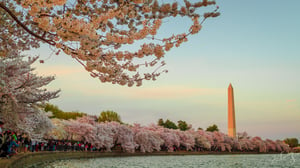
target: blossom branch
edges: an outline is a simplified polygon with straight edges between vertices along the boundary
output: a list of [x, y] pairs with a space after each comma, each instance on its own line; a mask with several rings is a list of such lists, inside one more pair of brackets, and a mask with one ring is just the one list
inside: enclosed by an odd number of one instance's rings
[[48, 40], [46, 39], [42, 36], [37, 35], [37, 34], [30, 30], [29, 29], [29, 28], [22, 23], [13, 13], [11, 10], [9, 10], [2, 2], [0, 4], [0, 8], [4, 9], [13, 19], [14, 21], [15, 19], [15, 22], [19, 25], [27, 32], [33, 36], [49, 44], [49, 45], [53, 45], [52, 46], [56, 44], [53, 40]]

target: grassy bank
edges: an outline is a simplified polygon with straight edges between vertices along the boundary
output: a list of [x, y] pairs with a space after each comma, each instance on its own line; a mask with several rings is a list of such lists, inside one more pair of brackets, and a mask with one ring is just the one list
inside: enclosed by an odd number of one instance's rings
[[228, 154], [276, 154], [274, 153], [268, 153], [246, 152], [192, 152], [182, 151], [179, 151], [175, 152], [164, 152], [142, 153], [138, 152], [134, 153], [114, 152], [40, 152], [30, 153], [32, 152], [25, 153], [21, 153], [9, 159], [5, 158], [1, 158], [0, 161], [1, 168], [16, 168], [33, 167], [34, 164], [37, 167], [42, 164], [48, 163], [59, 160], [72, 159], [88, 158], [109, 157], [113, 157], [136, 156], [148, 156], [171, 155], [216, 155], [223, 154], [221, 155]]

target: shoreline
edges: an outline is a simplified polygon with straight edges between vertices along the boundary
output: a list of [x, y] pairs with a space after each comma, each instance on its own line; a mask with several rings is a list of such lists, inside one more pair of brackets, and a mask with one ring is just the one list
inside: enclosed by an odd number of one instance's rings
[[60, 160], [79, 159], [83, 158], [86, 159], [92, 158], [109, 157], [120, 157], [143, 156], [168, 156], [168, 155], [172, 156], [176, 155], [180, 156], [189, 155], [237, 155], [246, 154], [244, 155], [253, 154], [282, 154], [277, 152], [268, 152], [264, 153], [254, 152], [227, 152], [205, 151], [198, 152], [186, 151], [166, 152], [158, 151], [160, 152], [145, 153], [139, 152], [131, 153], [127, 153], [119, 151], [105, 152], [89, 152], [91, 151], [75, 152], [70, 151], [66, 152], [56, 151], [54, 152], [46, 151], [44, 152], [34, 152], [20, 153], [8, 159], [6, 158], [1, 158], [0, 161], [1, 168], [10, 168], [27, 167], [33, 165], [37, 166], [43, 164], [52, 162]]

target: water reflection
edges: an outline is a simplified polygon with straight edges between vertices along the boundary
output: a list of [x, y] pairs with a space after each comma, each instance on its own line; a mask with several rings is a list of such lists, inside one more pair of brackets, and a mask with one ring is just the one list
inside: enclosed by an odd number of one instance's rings
[[47, 165], [46, 168], [66, 168], [70, 167], [75, 168], [178, 168], [197, 168], [201, 167], [210, 168], [220, 167], [225, 168], [250, 168], [272, 167], [283, 168], [287, 167], [294, 168], [300, 168], [300, 154], [287, 154], [283, 155], [279, 154], [273, 155], [268, 154], [250, 155], [246, 154], [244, 155], [206, 155], [172, 156], [146, 156], [124, 157], [99, 158], [95, 159], [66, 160], [55, 162]]

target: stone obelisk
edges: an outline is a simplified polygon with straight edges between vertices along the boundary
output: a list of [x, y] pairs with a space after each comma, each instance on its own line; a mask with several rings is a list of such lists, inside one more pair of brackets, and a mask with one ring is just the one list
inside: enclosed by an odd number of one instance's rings
[[228, 88], [228, 135], [232, 137], [236, 137], [236, 129], [235, 114], [234, 97], [233, 88], [231, 84], [231, 82]]

